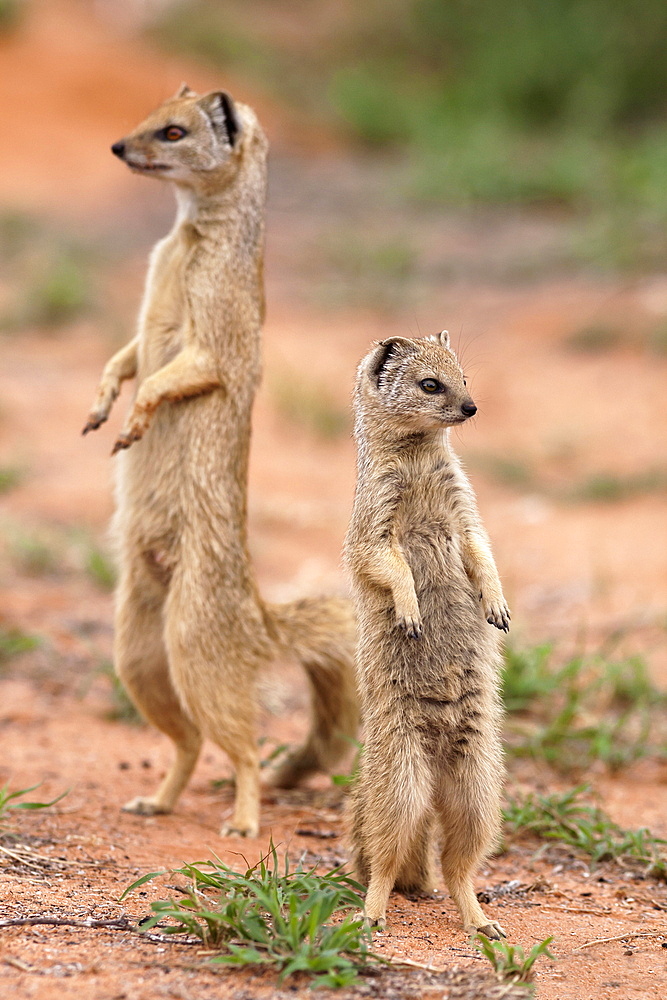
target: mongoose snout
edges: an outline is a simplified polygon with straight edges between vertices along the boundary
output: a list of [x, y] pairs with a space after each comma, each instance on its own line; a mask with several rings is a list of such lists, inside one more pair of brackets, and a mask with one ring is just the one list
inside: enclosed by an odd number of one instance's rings
[[124, 157], [126, 148], [125, 144], [122, 140], [116, 142], [111, 146], [111, 150], [113, 154], [122, 159]]
[[470, 417], [474, 416], [477, 411], [477, 407], [472, 400], [461, 403], [461, 410], [466, 417]]

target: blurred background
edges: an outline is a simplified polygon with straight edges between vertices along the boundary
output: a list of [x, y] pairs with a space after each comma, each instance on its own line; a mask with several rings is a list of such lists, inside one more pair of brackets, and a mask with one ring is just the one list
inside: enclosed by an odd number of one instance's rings
[[[514, 709], [528, 711], [538, 693], [552, 700], [527, 720], [531, 754], [568, 752], [580, 762], [618, 766], [665, 750], [656, 722], [667, 685], [667, 413], [667, 6], [654, 0], [446, 0], [169, 2], [165, 0], [0, 0], [0, 46], [3, 137], [0, 171], [0, 670], [32, 672], [53, 686], [115, 698], [110, 665], [112, 563], [104, 531], [112, 508], [110, 449], [131, 392], [127, 387], [107, 425], [84, 440], [79, 436], [105, 359], [132, 335], [149, 248], [171, 223], [174, 202], [168, 186], [130, 175], [108, 149], [185, 80], [198, 91], [222, 87], [255, 108], [271, 140], [264, 381], [256, 406], [250, 491], [251, 545], [263, 593], [274, 599], [346, 587], [339, 559], [356, 476], [349, 401], [356, 363], [375, 338], [450, 329], [480, 412], [454, 439], [474, 482], [513, 613]], [[552, 726], [564, 690], [574, 707], [559, 730]], [[586, 665], [566, 675], [557, 673], [584, 653]]]

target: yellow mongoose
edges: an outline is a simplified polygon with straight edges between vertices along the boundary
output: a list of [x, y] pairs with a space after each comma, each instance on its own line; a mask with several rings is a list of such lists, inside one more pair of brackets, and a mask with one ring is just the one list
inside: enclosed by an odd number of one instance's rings
[[274, 784], [291, 785], [310, 772], [331, 766], [346, 749], [357, 720], [353, 667], [355, 632], [352, 610], [344, 600], [305, 600], [282, 606], [264, 605], [257, 591], [246, 543], [246, 498], [251, 409], [260, 374], [260, 330], [263, 318], [263, 247], [267, 141], [252, 110], [219, 91], [200, 96], [184, 86], [111, 150], [135, 172], [174, 182], [178, 207], [174, 228], [152, 251], [137, 336], [107, 363], [84, 433], [105, 422], [123, 380], [136, 377], [136, 394], [113, 452], [124, 449], [118, 459], [114, 530], [119, 552], [120, 578], [116, 596], [115, 661], [119, 675], [142, 713], [175, 742], [177, 758], [155, 795], [130, 801], [124, 809], [143, 814], [170, 812], [195, 766], [203, 737], [210, 737], [230, 756], [237, 775], [234, 815], [223, 832], [257, 835], [259, 811], [259, 770], [256, 737], [257, 670], [278, 654], [294, 655], [304, 666], [313, 687], [313, 725], [307, 741], [274, 775]]
[[448, 439], [448, 429], [477, 412], [445, 331], [437, 337], [415, 340], [394, 337], [382, 342], [360, 363], [355, 392], [358, 479], [353, 511], [346, 542], [346, 559], [353, 578], [359, 626], [357, 670], [365, 732], [358, 784], [353, 797], [353, 839], [359, 878], [368, 884], [365, 913], [370, 924], [383, 925], [389, 893], [393, 889], [430, 892], [433, 882], [432, 854], [435, 837], [440, 838], [442, 874], [467, 930], [496, 938], [505, 934], [497, 923], [486, 918], [474, 894], [472, 880], [481, 860], [492, 846], [498, 833], [503, 762], [499, 736], [500, 712], [498, 690], [499, 643], [492, 625], [507, 632], [510, 616], [473, 492]]

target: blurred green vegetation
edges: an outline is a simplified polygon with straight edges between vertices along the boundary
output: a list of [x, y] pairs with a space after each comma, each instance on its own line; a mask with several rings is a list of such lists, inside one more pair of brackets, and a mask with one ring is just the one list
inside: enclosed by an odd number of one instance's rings
[[273, 379], [271, 387], [273, 401], [280, 414], [293, 424], [304, 428], [316, 436], [326, 440], [334, 440], [344, 435], [349, 436], [351, 429], [350, 415], [347, 408], [333, 399], [322, 384], [314, 384], [300, 376], [285, 370]]
[[591, 220], [578, 237], [577, 255], [608, 267], [654, 263], [667, 254], [667, 59], [667, 5], [657, 0], [522, 0], [509, 4], [491, 0], [371, 0], [362, 5], [341, 5], [334, 16], [323, 0], [311, 0], [297, 7], [281, 0], [215, 5], [201, 2], [173, 4], [153, 26], [154, 35], [166, 46], [201, 58], [221, 69], [244, 73], [314, 117], [342, 130], [365, 146], [403, 153], [403, 193], [416, 199], [453, 203], [488, 202], [556, 205], [588, 214]]
[[15, 627], [8, 628], [0, 624], [0, 667], [18, 655], [23, 653], [32, 651], [40, 646], [40, 639], [36, 636], [24, 632], [20, 629]]
[[22, 14], [22, 7], [21, 0], [0, 0], [0, 33], [9, 30], [15, 27], [19, 21]]
[[646, 662], [639, 656], [612, 658], [606, 650], [589, 656], [578, 655], [559, 663], [552, 644], [522, 649], [506, 648], [503, 675], [503, 701], [508, 711], [506, 746], [511, 755], [542, 760], [563, 773], [579, 772], [599, 761], [614, 771], [650, 754], [664, 758], [667, 750], [663, 720], [667, 695], [653, 685]]
[[11, 284], [12, 292], [9, 302], [0, 312], [0, 332], [12, 332], [30, 328], [54, 330], [94, 310], [96, 303], [95, 267], [103, 258], [98, 248], [75, 234], [66, 232], [35, 216], [10, 209], [2, 209], [0, 213], [0, 263]]

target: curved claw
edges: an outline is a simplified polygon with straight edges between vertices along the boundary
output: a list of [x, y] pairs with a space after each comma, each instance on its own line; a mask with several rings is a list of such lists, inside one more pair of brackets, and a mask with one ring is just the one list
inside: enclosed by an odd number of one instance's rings
[[88, 420], [82, 431], [82, 435], [84, 436], [91, 431], [96, 430], [108, 419], [106, 415], [100, 416], [95, 416], [91, 415]]
[[254, 838], [258, 836], [259, 829], [257, 824], [253, 824], [246, 826], [235, 826], [232, 824], [224, 824], [220, 832], [220, 836], [225, 837], [231, 837], [236, 836], [246, 838]]
[[511, 615], [507, 605], [493, 606], [487, 607], [485, 616], [487, 622], [505, 633], [509, 633]]
[[508, 936], [500, 924], [496, 921], [491, 921], [487, 924], [473, 929], [473, 934], [481, 934], [492, 940], [499, 940]]
[[116, 454], [120, 450], [129, 448], [134, 442], [140, 439], [140, 435], [128, 433], [121, 433], [115, 443], [111, 453], [112, 456]]
[[408, 616], [399, 619], [397, 622], [398, 627], [405, 632], [407, 637], [416, 640], [420, 640], [423, 635], [423, 630], [421, 620]]

